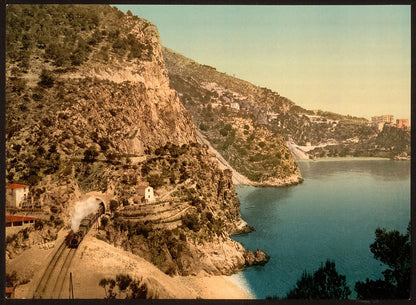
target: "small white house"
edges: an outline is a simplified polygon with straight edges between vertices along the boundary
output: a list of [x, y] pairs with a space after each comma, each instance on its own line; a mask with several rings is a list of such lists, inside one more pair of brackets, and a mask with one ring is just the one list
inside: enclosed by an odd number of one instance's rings
[[136, 187], [137, 191], [137, 195], [145, 197], [144, 198], [145, 202], [150, 203], [155, 201], [153, 189], [152, 187], [146, 184], [141, 184]]
[[29, 186], [25, 185], [17, 184], [13, 184], [6, 186], [6, 205], [7, 207], [16, 208], [21, 208], [23, 204], [28, 198], [29, 190]]
[[232, 101], [230, 105], [232, 109], [240, 110], [240, 104], [239, 106], [238, 102], [234, 101]]

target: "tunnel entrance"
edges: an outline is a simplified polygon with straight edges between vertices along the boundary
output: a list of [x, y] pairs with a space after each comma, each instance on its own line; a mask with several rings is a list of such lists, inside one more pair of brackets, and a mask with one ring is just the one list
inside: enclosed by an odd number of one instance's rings
[[97, 197], [96, 199], [99, 203], [99, 205], [98, 210], [99, 214], [105, 214], [106, 210], [105, 204], [103, 200]]

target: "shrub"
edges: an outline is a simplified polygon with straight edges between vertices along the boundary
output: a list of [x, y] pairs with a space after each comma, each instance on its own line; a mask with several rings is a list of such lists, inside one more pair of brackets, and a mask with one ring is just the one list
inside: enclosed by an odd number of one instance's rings
[[202, 123], [199, 125], [199, 129], [203, 131], [207, 131], [208, 129], [208, 125]]
[[116, 211], [119, 205], [119, 202], [113, 199], [111, 200], [110, 201], [110, 211], [112, 212]]
[[55, 80], [55, 78], [52, 72], [48, 70], [44, 69], [43, 68], [40, 77], [40, 82], [39, 80], [38, 84], [44, 87], [50, 88], [53, 87]]
[[155, 175], [150, 175], [147, 179], [149, 184], [154, 188], [156, 189], [164, 185], [164, 181], [162, 177], [160, 175], [154, 174]]
[[87, 162], [92, 163], [96, 161], [96, 158], [99, 154], [95, 147], [91, 146], [86, 150], [85, 149], [83, 161]]
[[199, 219], [197, 214], [187, 214], [183, 216], [182, 217], [182, 222], [184, 226], [195, 232], [199, 231], [200, 227]]
[[325, 264], [321, 264], [321, 266], [313, 275], [305, 271], [297, 282], [296, 287], [287, 294], [287, 298], [292, 299], [347, 299], [351, 292], [346, 283], [346, 276], [338, 274], [335, 267], [335, 263], [327, 260]]
[[58, 208], [55, 206], [51, 206], [50, 209], [51, 212], [55, 214], [58, 212]]

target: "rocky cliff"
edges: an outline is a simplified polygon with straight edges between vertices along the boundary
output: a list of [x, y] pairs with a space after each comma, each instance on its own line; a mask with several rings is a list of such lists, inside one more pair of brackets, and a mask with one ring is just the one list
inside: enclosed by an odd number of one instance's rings
[[[206, 148], [196, 143], [195, 128], [189, 114], [180, 101], [176, 92], [169, 87], [169, 81], [156, 27], [148, 21], [121, 12], [109, 6], [63, 5], [9, 5], [7, 9], [6, 110], [6, 146], [7, 156], [6, 183], [16, 182], [30, 185], [29, 206], [39, 206], [44, 219], [57, 219], [69, 225], [74, 203], [89, 194], [98, 194], [111, 201], [112, 213], [104, 226], [107, 234], [100, 238], [141, 255], [168, 273], [187, 274], [203, 270], [209, 273], [229, 273], [236, 270], [252, 260], [241, 246], [229, 238], [228, 234], [237, 232], [240, 219], [239, 204], [229, 173], [220, 169]], [[156, 207], [140, 205], [136, 198], [136, 185], [143, 181], [148, 182], [155, 190], [158, 201]], [[203, 263], [195, 256], [207, 256]]]

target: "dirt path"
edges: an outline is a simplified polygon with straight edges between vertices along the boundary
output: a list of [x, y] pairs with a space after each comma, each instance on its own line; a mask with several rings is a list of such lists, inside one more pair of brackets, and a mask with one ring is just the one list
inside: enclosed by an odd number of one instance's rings
[[292, 141], [287, 141], [287, 145], [288, 147], [291, 151], [295, 158], [296, 159], [298, 160], [309, 159], [309, 154], [308, 154], [299, 148], [296, 144], [291, 142]]

